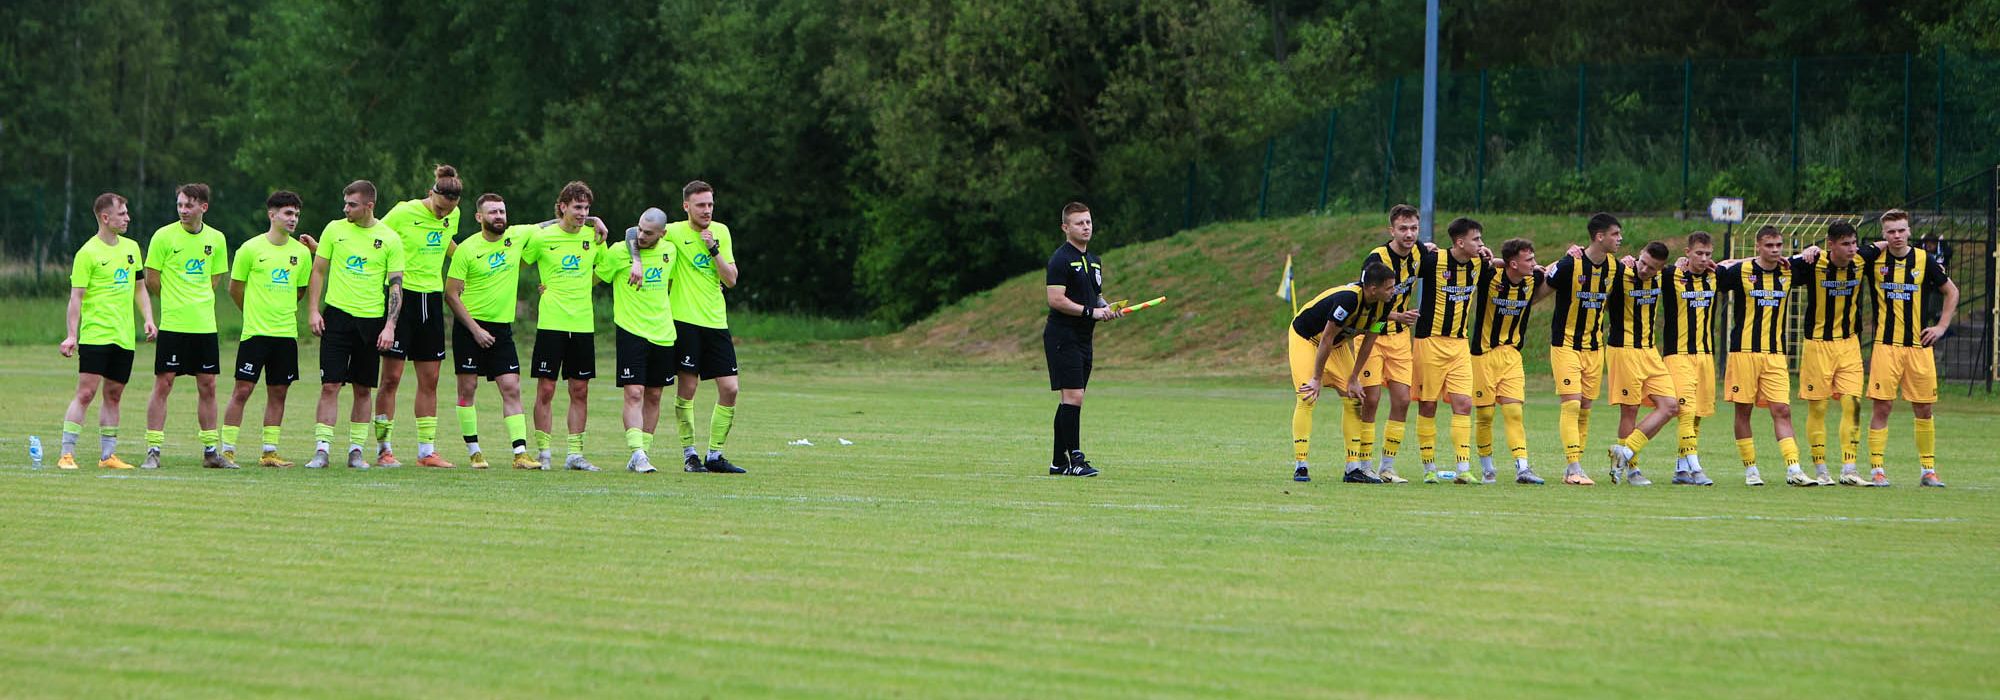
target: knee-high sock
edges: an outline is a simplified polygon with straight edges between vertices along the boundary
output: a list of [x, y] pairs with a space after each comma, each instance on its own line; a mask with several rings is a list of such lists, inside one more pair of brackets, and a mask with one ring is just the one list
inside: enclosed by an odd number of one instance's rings
[[[1456, 460], [1459, 464], [1466, 464], [1470, 462], [1473, 448], [1473, 417], [1469, 414], [1453, 413], [1451, 419], [1451, 435], [1454, 443]], [[1488, 447], [1490, 453], [1490, 442]]]
[[1799, 463], [1799, 452], [1795, 438], [1787, 437], [1779, 440], [1778, 445], [1781, 456], [1788, 468]]
[[1393, 459], [1399, 455], [1405, 432], [1405, 422], [1398, 420], [1390, 420], [1385, 422], [1385, 426], [1381, 442], [1381, 452], [1384, 458]]
[[436, 439], [438, 420], [436, 416], [419, 416], [415, 419], [417, 427], [417, 438], [420, 444], [434, 444]]
[[1069, 465], [1069, 452], [1077, 445], [1080, 420], [1080, 406], [1060, 402], [1054, 418], [1053, 465]]
[[373, 420], [374, 435], [378, 443], [385, 446], [392, 441], [395, 421], [384, 414], [378, 414]]
[[1437, 420], [1436, 416], [1426, 417], [1420, 414], [1416, 419], [1416, 432], [1421, 462], [1428, 464], [1435, 462], [1435, 452], [1438, 433], [1437, 428]]
[[1524, 404], [1518, 403], [1501, 403], [1499, 409], [1505, 422], [1504, 429], [1511, 455], [1517, 460], [1528, 458], [1528, 451], [1524, 417]]
[[1311, 438], [1313, 403], [1301, 395], [1295, 395], [1294, 407], [1292, 412], [1291, 425], [1292, 443], [1295, 461], [1306, 461], [1309, 457]]
[[[1375, 422], [1362, 420], [1357, 417], [1359, 423], [1358, 461], [1364, 465], [1373, 461], [1375, 456], [1376, 435], [1375, 430]], [[1359, 410], [1357, 401], [1356, 408], [1357, 416]]]
[[735, 412], [735, 407], [718, 404], [712, 408], [711, 417], [711, 431], [708, 446], [709, 452], [718, 454], [725, 449], [727, 440], [733, 425], [733, 419]]
[[1363, 424], [1360, 418], [1358, 401], [1351, 399], [1342, 399], [1341, 404], [1343, 436], [1346, 448], [1345, 460], [1351, 464], [1360, 461], [1361, 432]]
[[456, 415], [464, 442], [469, 443], [474, 443], [478, 442], [477, 408], [472, 405], [461, 405], [456, 407]]
[[324, 423], [316, 423], [313, 432], [316, 443], [316, 450], [323, 450], [330, 451], [331, 445], [335, 435], [335, 428], [332, 424]]
[[1699, 441], [1698, 424], [1699, 418], [1693, 415], [1691, 411], [1684, 411], [1677, 416], [1678, 436], [1678, 454], [1683, 457], [1698, 453], [1698, 445]]
[[674, 403], [674, 411], [679, 437], [684, 450], [693, 449], [695, 443], [694, 426], [693, 428], [694, 405], [692, 399], [683, 399], [676, 397]]
[[235, 426], [224, 424], [219, 428], [219, 441], [221, 446], [229, 450], [234, 450], [240, 436], [240, 426]]
[[511, 443], [518, 454], [526, 452], [528, 431], [527, 424], [527, 418], [524, 412], [504, 416], [503, 420], [506, 426]]
[[1823, 467], [1827, 457], [1825, 419], [1829, 401], [1821, 399], [1808, 401], [1808, 410], [1806, 431], [1811, 457], [1814, 464]]
[[267, 425], [262, 428], [262, 432], [263, 450], [268, 452], [275, 451], [278, 445], [281, 444], [282, 430], [282, 425]]
[[1887, 427], [1879, 429], [1870, 428], [1868, 432], [1869, 450], [1869, 459], [1871, 467], [1878, 469], [1884, 467], [1886, 446], [1888, 432]]
[[1636, 427], [1622, 439], [1622, 444], [1633, 452], [1635, 460], [1638, 453], [1644, 449], [1646, 445], [1650, 443], [1650, 438], [1641, 430]]
[[1757, 459], [1755, 443], [1753, 438], [1742, 438], [1735, 440], [1741, 461], [1746, 468], [1757, 466]]
[[1936, 438], [1933, 418], [1915, 418], [1914, 423], [1914, 432], [1916, 448], [1920, 465], [1924, 471], [1932, 471], [1935, 467], [1935, 444]]
[[635, 428], [628, 428], [624, 431], [625, 445], [630, 451], [637, 452], [643, 451], [646, 447], [646, 442], [645, 435], [642, 429], [634, 427]]
[[1476, 446], [1477, 454], [1482, 457], [1490, 457], [1493, 453], [1494, 442], [1493, 424], [1495, 413], [1495, 406], [1481, 406], [1474, 409], [1475, 426], [1474, 439]]
[[1581, 409], [1581, 403], [1577, 401], [1564, 401], [1560, 404], [1559, 427], [1559, 436], [1563, 444], [1563, 451], [1566, 461], [1571, 464], [1580, 463], [1583, 448], [1582, 441], [1583, 437], [1578, 428]]
[[1861, 405], [1859, 396], [1843, 396], [1841, 400], [1842, 411], [1839, 434], [1841, 442], [1843, 465], [1851, 465], [1857, 463]]
[[[1576, 420], [1577, 428], [1579, 451], [1588, 441], [1588, 430], [1591, 418], [1591, 408], [1583, 407], [1579, 402], [1579, 407]], [[1578, 453], [1580, 458], [1581, 452]]]
[[217, 449], [220, 438], [219, 431], [215, 430], [198, 430], [198, 439], [203, 446], [205, 450], [213, 450]]
[[371, 433], [371, 426], [367, 423], [352, 423], [349, 429], [350, 447], [350, 451], [363, 449]]
[[149, 450], [162, 450], [165, 439], [165, 434], [163, 430], [149, 430], [145, 430], [144, 438]]

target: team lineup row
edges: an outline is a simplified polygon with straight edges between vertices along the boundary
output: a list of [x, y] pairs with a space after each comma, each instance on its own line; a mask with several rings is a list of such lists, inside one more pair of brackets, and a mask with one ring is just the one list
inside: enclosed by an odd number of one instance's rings
[[[1959, 291], [1930, 252], [1910, 245], [1910, 215], [1894, 209], [1881, 214], [1882, 241], [1862, 246], [1852, 223], [1832, 223], [1822, 245], [1786, 257], [1781, 232], [1769, 226], [1757, 231], [1755, 257], [1717, 262], [1709, 233], [1687, 234], [1679, 261], [1661, 241], [1621, 260], [1622, 225], [1607, 213], [1589, 218], [1587, 244], [1543, 267], [1526, 239], [1507, 240], [1496, 254], [1485, 246], [1480, 223], [1462, 218], [1451, 222], [1446, 246], [1418, 245], [1418, 211], [1402, 204], [1390, 210], [1389, 241], [1369, 254], [1358, 282], [1326, 289], [1296, 313], [1289, 334], [1288, 359], [1297, 393], [1293, 411], [1294, 479], [1308, 482], [1312, 416], [1323, 382], [1341, 395], [1346, 454], [1344, 482], [1407, 483], [1395, 470], [1411, 399], [1418, 403], [1417, 438], [1426, 483], [1495, 484], [1492, 425], [1498, 412], [1514, 462], [1516, 483], [1543, 484], [1529, 463], [1523, 419], [1524, 377], [1520, 353], [1533, 304], [1553, 297], [1549, 358], [1558, 397], [1566, 484], [1593, 485], [1581, 465], [1591, 408], [1605, 384], [1619, 413], [1618, 440], [1607, 448], [1612, 483], [1650, 485], [1638, 462], [1649, 441], [1670, 421], [1679, 426], [1675, 484], [1712, 485], [1698, 458], [1702, 419], [1713, 415], [1716, 393], [1713, 310], [1727, 302], [1731, 311], [1722, 399], [1734, 405], [1734, 434], [1747, 485], [1763, 486], [1751, 430], [1753, 410], [1769, 412], [1790, 485], [1888, 486], [1884, 456], [1890, 410], [1899, 397], [1912, 404], [1921, 486], [1942, 487], [1934, 462], [1937, 377], [1931, 345], [1950, 326]], [[1784, 321], [1794, 297], [1802, 306], [1800, 398], [1808, 404], [1807, 431], [1815, 474], [1802, 468], [1791, 422], [1791, 379]], [[1448, 403], [1455, 469], [1435, 465], [1438, 402]], [[1840, 403], [1840, 477], [1829, 475], [1825, 418], [1831, 402]], [[1864, 293], [1875, 311], [1876, 334], [1864, 381], [1858, 318]], [[1863, 393], [1873, 402], [1868, 433], [1870, 475], [1857, 471]], [[1385, 393], [1389, 404], [1377, 460], [1375, 422]], [[1926, 308], [1938, 311], [1937, 323], [1924, 325]], [[1471, 473], [1476, 442], [1481, 473]]]
[[[415, 414], [418, 466], [453, 467], [436, 449], [438, 385], [450, 335], [458, 419], [472, 468], [489, 467], [478, 440], [475, 401], [481, 378], [497, 387], [516, 469], [551, 469], [554, 400], [559, 389], [568, 395], [566, 468], [599, 471], [583, 454], [590, 381], [597, 376], [594, 285], [609, 284], [629, 470], [655, 473], [649, 457], [665, 388], [677, 385], [673, 407], [686, 472], [743, 473], [722, 454], [734, 421], [739, 369], [728, 327], [724, 291], [739, 279], [730, 229], [714, 219], [715, 191], [698, 180], [683, 187], [682, 221], [650, 207], [625, 231], [623, 244], [607, 243], [607, 228], [591, 211], [593, 194], [585, 182], [570, 182], [556, 196], [555, 217], [537, 224], [510, 224], [506, 200], [489, 192], [473, 203], [478, 232], [456, 240], [464, 184], [453, 167], [440, 165], [425, 196], [398, 203], [378, 220], [374, 184], [357, 180], [343, 189], [343, 218], [328, 222], [317, 236], [295, 235], [303, 200], [291, 191], [275, 191], [265, 202], [270, 228], [229, 251], [225, 234], [204, 222], [211, 191], [203, 184], [181, 185], [176, 194], [178, 221], [155, 230], [145, 250], [124, 234], [131, 219], [125, 199], [114, 193], [100, 194], [93, 207], [99, 228], [74, 256], [63, 356], [79, 359], [77, 390], [64, 415], [59, 467], [70, 470], [87, 408], [99, 398], [100, 467], [134, 469], [116, 454], [121, 396], [130, 377], [138, 337], [157, 344], [142, 469], [162, 466], [168, 400], [177, 377], [194, 377], [203, 467], [233, 469], [244, 410], [261, 376], [267, 388], [259, 465], [292, 467], [279, 452], [288, 388], [299, 376], [300, 299], [309, 331], [319, 338], [320, 389], [315, 413], [313, 469], [330, 465], [341, 388], [352, 387], [347, 467], [400, 466], [392, 448], [398, 392], [408, 363], [416, 366]], [[523, 269], [536, 271], [537, 318], [529, 375], [537, 381], [532, 452], [513, 332]], [[223, 277], [229, 277], [228, 297], [243, 313], [233, 389], [219, 417], [215, 382], [221, 365], [215, 310]], [[718, 393], [705, 454], [696, 448], [693, 400], [701, 381], [714, 381]], [[159, 296], [159, 323], [154, 323], [153, 296]]]

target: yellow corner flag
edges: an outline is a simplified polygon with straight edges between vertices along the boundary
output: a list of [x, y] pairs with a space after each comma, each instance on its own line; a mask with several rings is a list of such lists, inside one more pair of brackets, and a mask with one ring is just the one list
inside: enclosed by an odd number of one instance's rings
[[1280, 285], [1275, 295], [1282, 299], [1292, 302], [1293, 313], [1296, 317], [1297, 307], [1294, 291], [1292, 257], [1288, 255], [1286, 261]]

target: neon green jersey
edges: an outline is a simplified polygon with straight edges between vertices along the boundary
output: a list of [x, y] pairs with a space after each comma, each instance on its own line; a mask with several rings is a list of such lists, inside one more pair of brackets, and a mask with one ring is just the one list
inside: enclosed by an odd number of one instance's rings
[[240, 339], [261, 336], [277, 338], [296, 338], [298, 329], [298, 290], [308, 286], [312, 253], [303, 244], [287, 236], [283, 244], [272, 244], [267, 235], [259, 234], [239, 246], [231, 267], [231, 280], [243, 283], [243, 324]]
[[[726, 308], [720, 276], [705, 244], [689, 222], [684, 220], [668, 225], [664, 235], [674, 246], [674, 264], [670, 275], [673, 283], [672, 312], [674, 320], [710, 328], [727, 329]], [[734, 263], [732, 238], [728, 227], [718, 222], [711, 222], [709, 229], [713, 234], [719, 250], [717, 255], [723, 262]]]
[[227, 241], [223, 233], [211, 226], [204, 225], [202, 231], [191, 233], [176, 222], [155, 230], [149, 243], [145, 257], [146, 267], [159, 276], [160, 290], [160, 309], [159, 330], [186, 333], [216, 333], [214, 276], [226, 273], [228, 269]]
[[670, 246], [663, 240], [655, 243], [653, 247], [639, 250], [643, 282], [637, 289], [629, 284], [629, 269], [633, 258], [626, 245], [605, 246], [597, 268], [598, 276], [613, 287], [613, 308], [614, 322], [618, 327], [655, 345], [672, 346], [677, 338], [670, 306], [668, 275], [672, 258]]
[[524, 245], [540, 229], [531, 225], [514, 225], [504, 230], [498, 240], [490, 241], [481, 233], [472, 235], [459, 243], [453, 255], [447, 278], [465, 282], [461, 301], [469, 315], [476, 321], [509, 324], [515, 320], [521, 255]]
[[341, 218], [328, 223], [322, 231], [315, 256], [330, 261], [325, 303], [360, 318], [381, 318], [387, 312], [385, 287], [389, 273], [401, 273], [405, 269], [403, 252], [398, 234], [379, 223], [366, 229]]
[[131, 238], [119, 237], [116, 244], [106, 245], [100, 237], [93, 235], [76, 253], [70, 278], [70, 287], [84, 289], [78, 334], [81, 345], [116, 345], [128, 350], [135, 349], [135, 285], [144, 277], [139, 245]]
[[566, 233], [558, 226], [553, 225], [537, 230], [522, 255], [522, 263], [536, 265], [543, 288], [539, 302], [537, 328], [541, 330], [588, 333], [594, 332], [594, 307], [591, 292], [599, 246], [592, 228], [583, 225], [574, 233]]
[[381, 223], [396, 232], [401, 239], [405, 262], [404, 289], [415, 292], [442, 292], [447, 251], [455, 235], [460, 211], [455, 207], [442, 217], [436, 216], [422, 198], [400, 202], [381, 219]]

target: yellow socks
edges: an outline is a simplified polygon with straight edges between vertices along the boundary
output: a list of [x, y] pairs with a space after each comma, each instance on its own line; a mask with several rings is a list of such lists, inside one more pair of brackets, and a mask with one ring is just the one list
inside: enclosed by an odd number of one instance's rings
[[1827, 453], [1826, 444], [1826, 431], [1824, 423], [1829, 401], [1823, 400], [1810, 400], [1808, 404], [1807, 426], [1806, 431], [1812, 460], [1815, 465], [1825, 466]]
[[1753, 438], [1740, 438], [1736, 440], [1736, 445], [1742, 462], [1745, 467], [1755, 467], [1757, 460], [1755, 443]]
[[1430, 464], [1435, 461], [1435, 447], [1437, 439], [1437, 423], [1435, 415], [1427, 417], [1420, 415], [1416, 418], [1420, 458], [1423, 463]]
[[627, 428], [624, 432], [626, 449], [636, 452], [645, 450], [647, 446], [647, 441], [645, 433], [642, 429], [634, 427], [635, 428]]
[[1496, 409], [1492, 406], [1474, 407], [1475, 430], [1474, 438], [1478, 455], [1482, 457], [1490, 457], [1493, 453], [1493, 422]]
[[1621, 443], [1633, 452], [1635, 456], [1650, 442], [1650, 438], [1640, 430], [1636, 428], [1626, 436]]
[[1933, 471], [1935, 467], [1935, 435], [1934, 418], [1916, 418], [1914, 430], [1915, 440], [1919, 463], [1924, 471]]
[[1564, 447], [1563, 451], [1566, 461], [1573, 464], [1580, 463], [1583, 449], [1582, 434], [1579, 430], [1579, 423], [1581, 404], [1577, 401], [1563, 401], [1560, 406], [1559, 426], [1559, 435]]
[[1301, 396], [1296, 396], [1291, 420], [1292, 442], [1295, 461], [1304, 461], [1309, 458], [1313, 404]]
[[268, 425], [263, 427], [261, 433], [263, 444], [262, 446], [264, 451], [275, 451], [281, 442], [282, 432], [282, 426], [278, 425]]
[[1788, 468], [1799, 464], [1799, 451], [1794, 437], [1786, 437], [1777, 441], [1781, 456]]
[[1677, 416], [1678, 430], [1678, 450], [1680, 457], [1698, 453], [1698, 418], [1685, 411]]
[[1583, 407], [1579, 404], [1576, 422], [1577, 428], [1579, 451], [1580, 457], [1582, 446], [1588, 442], [1588, 429], [1591, 417], [1591, 408]]
[[1842, 448], [1843, 464], [1855, 464], [1858, 458], [1858, 447], [1861, 403], [1859, 396], [1845, 396], [1841, 398], [1842, 412], [1839, 432]]
[[1363, 424], [1360, 418], [1358, 401], [1351, 399], [1343, 399], [1341, 403], [1343, 436], [1346, 449], [1345, 458], [1347, 462], [1359, 462], [1359, 449]]
[[[1455, 448], [1456, 461], [1461, 464], [1469, 463], [1471, 458], [1473, 433], [1473, 417], [1469, 414], [1452, 413], [1450, 429]], [[1490, 455], [1490, 442], [1487, 450]]]
[[1885, 453], [1888, 430], [1884, 428], [1878, 429], [1870, 428], [1868, 432], [1869, 450], [1869, 459], [1871, 467], [1878, 469], [1883, 468], [1885, 461]]
[[1524, 405], [1520, 403], [1500, 403], [1499, 407], [1504, 423], [1505, 434], [1509, 444], [1511, 454], [1516, 459], [1526, 459], [1528, 455], [1524, 418]]
[[1399, 420], [1390, 420], [1386, 422], [1381, 442], [1381, 453], [1386, 458], [1393, 459], [1398, 456], [1405, 432], [1406, 422]]

